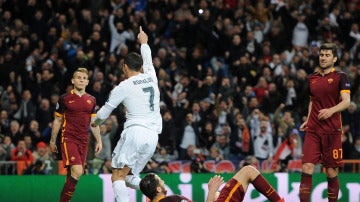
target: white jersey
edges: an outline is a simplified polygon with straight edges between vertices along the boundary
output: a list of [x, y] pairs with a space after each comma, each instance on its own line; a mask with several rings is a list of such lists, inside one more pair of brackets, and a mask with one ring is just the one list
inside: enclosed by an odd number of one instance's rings
[[160, 112], [160, 93], [158, 87], [158, 82], [153, 64], [152, 63], [151, 50], [148, 44], [141, 44], [141, 53], [143, 60], [143, 68], [144, 72], [123, 81], [111, 91], [108, 101], [105, 104], [97, 113], [97, 119], [105, 120], [116, 107], [122, 102], [126, 109], [126, 121], [124, 125], [124, 129], [132, 125], [140, 125], [155, 131], [160, 134], [162, 130], [162, 118]]

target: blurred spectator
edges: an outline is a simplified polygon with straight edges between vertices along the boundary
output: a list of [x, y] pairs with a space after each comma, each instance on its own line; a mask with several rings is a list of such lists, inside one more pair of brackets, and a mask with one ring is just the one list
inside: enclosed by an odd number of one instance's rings
[[46, 174], [45, 171], [46, 166], [45, 163], [40, 160], [36, 160], [35, 163], [34, 163], [30, 165], [24, 170], [23, 171], [23, 175], [42, 175]]
[[5, 145], [3, 145], [4, 143], [3, 144], [5, 136], [5, 135], [0, 133], [0, 161], [4, 161], [8, 160], [6, 158], [8, 154], [8, 150], [7, 152]]
[[253, 153], [253, 148], [251, 135], [248, 127], [244, 119], [241, 114], [237, 114], [236, 117], [235, 124], [231, 130], [230, 143], [230, 152], [231, 156], [230, 159], [233, 160], [238, 160], [240, 161], [244, 159], [248, 155]]
[[159, 138], [158, 142], [161, 147], [168, 147], [170, 151], [168, 151], [172, 154], [177, 150], [176, 139], [178, 138], [177, 135], [179, 131], [179, 129], [177, 125], [176, 125], [174, 121], [170, 110], [167, 110], [163, 113], [162, 118], [163, 116], [163, 128], [161, 134], [159, 134]]
[[14, 118], [21, 122], [25, 127], [28, 127], [30, 122], [30, 121], [36, 118], [36, 106], [33, 102], [32, 97], [32, 93], [30, 92], [31, 91], [27, 89], [23, 91], [22, 96], [20, 107], [14, 116]]
[[209, 121], [206, 121], [204, 125], [201, 130], [201, 132], [199, 138], [200, 142], [199, 145], [200, 148], [205, 148], [209, 150], [211, 146], [215, 143], [215, 139], [216, 137], [213, 124]]
[[53, 113], [52, 109], [50, 107], [50, 103], [49, 99], [48, 99], [45, 98], [41, 99], [39, 107], [37, 110], [36, 117], [36, 121], [38, 121], [38, 129], [41, 133], [51, 122], [52, 124]]
[[285, 107], [285, 103], [284, 105], [283, 103], [279, 105], [275, 111], [274, 116], [274, 122], [280, 129], [281, 127], [281, 132], [282, 132], [286, 135], [288, 135], [290, 131], [295, 125], [294, 119], [290, 110], [286, 110]]
[[44, 138], [42, 137], [42, 133], [39, 129], [39, 125], [38, 121], [34, 119], [34, 120], [31, 121], [29, 127], [24, 133], [27, 135], [31, 137], [33, 147], [35, 147], [36, 144], [41, 141], [44, 141]]
[[[62, 48], [66, 55], [66, 60], [70, 62], [69, 63], [67, 66], [71, 67], [70, 73], [74, 71], [76, 67], [80, 67], [76, 65], [74, 65], [74, 63], [76, 59], [77, 51], [83, 49], [83, 46], [82, 37], [79, 32], [79, 31], [74, 30], [70, 35], [70, 37], [69, 39], [64, 41]], [[81, 64], [80, 66], [82, 66]]]
[[30, 150], [26, 148], [26, 145], [24, 139], [18, 140], [17, 147], [12, 150], [11, 153], [11, 160], [14, 161], [30, 161], [31, 163], [34, 162], [34, 158], [31, 151]]
[[98, 172], [100, 173], [107, 174], [111, 174], [112, 172], [111, 159], [107, 160], [103, 163], [103, 164], [100, 171]]
[[255, 134], [258, 134], [260, 129], [260, 125], [261, 119], [263, 115], [261, 111], [259, 109], [255, 108], [251, 113], [248, 117], [247, 115], [247, 120], [250, 132], [252, 138], [254, 138]]
[[[42, 70], [41, 74], [39, 79], [41, 80], [40, 82], [38, 81], [40, 83], [39, 88], [40, 86], [39, 95], [43, 100], [43, 98], [50, 99], [52, 93], [58, 91], [57, 88], [57, 86], [55, 84], [54, 75], [52, 70], [52, 66], [51, 68], [46, 68]], [[47, 63], [46, 61], [45, 63]]]
[[210, 173], [210, 172], [204, 163], [205, 162], [201, 159], [199, 158], [195, 158], [197, 159], [192, 160], [190, 166], [190, 172], [193, 173]]
[[100, 126], [100, 131], [102, 143], [103, 147], [102, 150], [98, 156], [98, 158], [99, 158], [105, 161], [109, 159], [111, 159], [111, 155], [112, 149], [111, 141], [117, 133], [118, 131], [118, 125], [116, 121], [116, 118], [112, 117], [105, 120], [104, 124]]
[[179, 142], [179, 158], [181, 159], [185, 159], [188, 148], [191, 145], [198, 145], [199, 141], [199, 133], [200, 135], [199, 126], [195, 123], [193, 121], [193, 115], [190, 113], [189, 112], [186, 116], [185, 120], [180, 128], [179, 137], [178, 136]]
[[181, 160], [192, 160], [199, 157], [204, 158], [203, 153], [202, 155], [201, 150], [194, 145], [189, 145], [186, 150], [186, 153], [184, 158], [178, 158]]
[[223, 126], [224, 124], [228, 124], [232, 120], [233, 116], [232, 111], [233, 110], [232, 105], [232, 99], [230, 98], [227, 100], [231, 102], [229, 102], [228, 103], [226, 99], [220, 99], [215, 107], [215, 111], [217, 116], [217, 124], [215, 128], [215, 130], [217, 130]]
[[229, 136], [228, 136], [224, 134], [220, 134], [216, 136], [216, 140], [212, 147], [216, 147], [221, 155], [222, 155], [224, 159], [229, 160], [230, 158], [230, 149], [229, 140]]
[[52, 169], [51, 164], [54, 160], [46, 143], [41, 141], [36, 144], [36, 150], [32, 152], [34, 158], [35, 164], [39, 161], [43, 164], [45, 165], [43, 170], [44, 172], [44, 174], [51, 174]]
[[8, 134], [10, 127], [10, 120], [8, 115], [8, 111], [4, 109], [3, 108], [0, 112], [0, 132], [4, 134]]
[[206, 160], [214, 160], [215, 162], [215, 163], [220, 161], [223, 160], [224, 160], [224, 158], [220, 153], [219, 149], [216, 147], [212, 147], [208, 150], [210, 150], [209, 153], [209, 154], [206, 158]]
[[354, 142], [354, 146], [350, 154], [349, 158], [352, 159], [360, 159], [360, 138], [358, 137], [357, 137]]
[[191, 113], [192, 111], [193, 122], [200, 127], [202, 127], [204, 122], [205, 117], [202, 116], [205, 114], [201, 113], [201, 111], [200, 104], [196, 101], [195, 100], [192, 104]]
[[165, 162], [169, 162], [177, 159], [178, 157], [177, 151], [172, 151], [172, 154], [169, 153], [168, 149], [164, 147], [159, 147], [161, 148], [157, 148], [157, 149], [153, 156], [153, 159], [160, 163]]
[[143, 173], [163, 173], [161, 174], [169, 173], [169, 170], [165, 167], [167, 166], [163, 166], [161, 165], [165, 165], [167, 164], [162, 164], [158, 162], [153, 158], [152, 157], [145, 167], [143, 171]]
[[96, 102], [97, 106], [102, 106], [104, 105], [107, 98], [108, 94], [105, 94], [104, 89], [103, 89], [100, 81], [96, 81], [91, 85], [91, 89], [89, 90], [89, 94], [90, 94], [96, 98]]
[[50, 155], [49, 150], [45, 142], [38, 142], [36, 145], [36, 150], [32, 152], [33, 156], [35, 160], [40, 160], [44, 162], [46, 161], [44, 160], [51, 160], [51, 153]]
[[263, 77], [259, 77], [258, 82], [256, 85], [253, 89], [254, 92], [259, 102], [262, 102], [264, 96], [266, 91], [268, 91], [268, 89], [269, 87], [267, 82], [265, 78]]
[[11, 160], [12, 150], [15, 149], [15, 145], [12, 143], [11, 138], [11, 137], [7, 135], [3, 135], [5, 136], [1, 139], [4, 139], [0, 142], [0, 146], [2, 151], [0, 155], [1, 155], [1, 160], [5, 160], [6, 161]]
[[[129, 31], [123, 21], [117, 21], [115, 24], [114, 19], [115, 18], [114, 14], [110, 14], [109, 19], [109, 25], [111, 33], [110, 53], [113, 53], [117, 48], [117, 51], [120, 51], [121, 46], [126, 45], [126, 41], [129, 40], [135, 41], [135, 37], [133, 31], [129, 29]], [[122, 17], [123, 10], [124, 9], [120, 8], [114, 11], [115, 14], [116, 12], [117, 17]]]
[[297, 97], [295, 89], [295, 85], [294, 80], [290, 79], [286, 81], [286, 91], [285, 104], [288, 109], [292, 110], [296, 107], [295, 106], [297, 100]]
[[274, 149], [272, 135], [267, 129], [268, 127], [268, 122], [266, 121], [261, 121], [260, 125], [260, 129], [254, 134], [253, 138], [254, 154], [258, 160], [260, 165], [266, 160], [270, 161], [271, 162], [274, 155]]
[[293, 30], [292, 43], [295, 48], [299, 48], [306, 47], [308, 42], [309, 32], [309, 30], [307, 26], [304, 22], [305, 22], [306, 16], [304, 13], [300, 12], [296, 14], [293, 15], [296, 15], [297, 22]]
[[12, 142], [16, 145], [17, 145], [19, 140], [24, 138], [24, 136], [22, 132], [22, 128], [21, 130], [20, 125], [18, 121], [16, 120], [14, 120], [10, 122], [10, 130], [9, 135], [11, 138]]
[[356, 137], [360, 137], [360, 112], [357, 107], [357, 105], [356, 103], [352, 101], [350, 104], [350, 105], [346, 111], [345, 109], [342, 113], [342, 123], [344, 127], [347, 126], [348, 126], [349, 131], [348, 132], [352, 135], [352, 139], [355, 139]]
[[343, 156], [344, 159], [349, 159], [353, 149], [354, 144], [354, 140], [352, 135], [349, 129], [349, 125], [345, 125], [344, 127], [343, 125], [343, 131], [341, 141], [342, 139]]
[[269, 83], [269, 87], [267, 91], [264, 92], [264, 95], [261, 104], [261, 110], [265, 112], [264, 113], [268, 114], [271, 116], [272, 116], [277, 108], [280, 104], [282, 100], [282, 96], [281, 95], [277, 89], [277, 87], [275, 83]]
[[36, 148], [33, 144], [33, 143], [32, 139], [30, 135], [26, 134], [25, 136], [24, 134], [24, 139], [26, 147], [26, 148], [32, 152], [35, 151]]

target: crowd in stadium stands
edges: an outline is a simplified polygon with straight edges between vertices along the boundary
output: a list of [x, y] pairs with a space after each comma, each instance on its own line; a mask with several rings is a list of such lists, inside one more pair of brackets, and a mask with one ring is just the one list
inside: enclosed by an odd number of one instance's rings
[[[90, 82], [87, 91], [95, 97], [99, 107], [104, 105], [111, 89], [124, 79], [121, 67], [124, 56], [129, 52], [139, 50], [136, 38], [140, 24], [149, 37], [149, 43], [153, 51], [153, 62], [157, 72], [161, 94], [161, 111], [163, 118], [163, 130], [159, 137], [158, 148], [145, 170], [167, 172], [166, 163], [175, 160], [192, 160], [198, 162], [209, 160], [219, 161], [224, 160], [240, 161], [253, 158], [259, 162], [278, 160], [300, 159], [302, 150], [303, 132], [298, 130], [306, 115], [309, 98], [304, 84], [307, 76], [313, 72], [318, 64], [318, 48], [322, 42], [335, 42], [341, 50], [336, 65], [339, 70], [346, 72], [351, 81], [351, 106], [342, 113], [343, 127], [343, 159], [360, 159], [360, 2], [353, 0], [154, 0], [94, 0], [90, 1], [70, 0], [31, 0], [23, 1], [7, 0], [0, 3], [0, 161], [30, 160], [34, 162], [30, 173], [46, 173], [43, 163], [57, 158], [50, 153], [48, 148], [54, 111], [60, 95], [70, 90], [72, 73], [79, 67], [86, 67], [90, 72]], [[125, 108], [119, 107], [101, 127], [103, 152], [95, 158], [91, 142], [88, 158], [98, 172], [111, 172], [110, 164], [111, 152], [117, 142], [125, 117]]]

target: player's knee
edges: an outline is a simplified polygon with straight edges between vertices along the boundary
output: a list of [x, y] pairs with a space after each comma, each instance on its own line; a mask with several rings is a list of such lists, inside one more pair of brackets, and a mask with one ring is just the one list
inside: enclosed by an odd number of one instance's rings
[[260, 173], [255, 167], [251, 165], [246, 165], [248, 166], [244, 166], [242, 169], [244, 172], [254, 174], [259, 174]]
[[82, 175], [83, 173], [83, 169], [77, 168], [73, 169], [71, 169], [71, 176], [76, 179], [79, 180], [79, 179]]
[[328, 178], [332, 178], [337, 176], [338, 174], [338, 170], [334, 168], [326, 168], [326, 174]]
[[312, 174], [314, 171], [315, 165], [310, 163], [304, 163], [302, 166], [302, 171], [303, 173]]
[[113, 182], [119, 180], [125, 180], [125, 179], [127, 175], [126, 173], [122, 172], [114, 172], [113, 171], [112, 176], [111, 178]]
[[243, 167], [234, 175], [233, 179], [234, 178], [239, 181], [251, 181], [257, 177], [260, 173], [256, 168], [250, 165], [248, 165]]

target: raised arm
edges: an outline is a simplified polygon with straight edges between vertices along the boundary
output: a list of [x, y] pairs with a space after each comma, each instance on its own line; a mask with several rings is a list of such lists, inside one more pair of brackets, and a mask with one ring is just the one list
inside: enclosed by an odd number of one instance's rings
[[110, 30], [112, 33], [116, 33], [117, 32], [116, 28], [114, 24], [114, 16], [112, 13], [109, 17], [109, 22], [108, 20]]
[[146, 43], [148, 42], [148, 38], [147, 34], [143, 31], [141, 25], [140, 27], [140, 31], [137, 37], [139, 42], [141, 45], [141, 53], [143, 60], [143, 67], [144, 73], [151, 74], [154, 76], [156, 76], [155, 68], [154, 67], [152, 61], [151, 51], [150, 46]]

